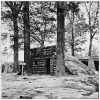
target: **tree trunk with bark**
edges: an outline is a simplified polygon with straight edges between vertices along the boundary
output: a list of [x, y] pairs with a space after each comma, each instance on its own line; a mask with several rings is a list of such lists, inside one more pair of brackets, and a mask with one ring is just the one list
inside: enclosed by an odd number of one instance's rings
[[64, 55], [64, 35], [65, 37], [64, 32], [64, 10], [61, 6], [60, 3], [57, 3], [57, 52], [56, 50], [57, 55], [56, 66], [55, 74], [56, 76], [60, 76], [65, 75], [65, 68]]
[[[14, 32], [14, 65], [13, 72], [17, 72], [19, 70], [18, 67], [18, 29], [17, 16], [14, 15], [13, 18]], [[14, 18], [14, 16], [15, 16], [15, 17]]]
[[89, 49], [88, 56], [91, 56], [92, 46], [92, 38], [93, 40], [92, 36], [91, 23], [91, 14], [90, 16], [91, 12], [90, 14], [91, 10], [92, 1], [91, 4], [89, 7], [88, 15], [89, 19], [89, 26], [90, 36], [90, 40]]
[[71, 43], [72, 49], [72, 56], [74, 56], [74, 27], [73, 29], [74, 21], [74, 12], [72, 12], [73, 17], [72, 26], [72, 45]]
[[26, 64], [25, 68], [25, 72], [28, 73], [32, 74], [32, 69], [30, 63], [30, 27], [29, 14], [29, 2], [27, 1], [28, 2], [24, 2], [24, 6], [23, 10], [24, 14], [24, 20], [23, 18], [24, 22], [24, 61]]
[[[13, 21], [14, 31], [14, 65], [13, 72], [17, 72], [19, 70], [18, 65], [18, 31], [19, 33], [18, 26], [18, 20], [17, 22], [18, 15], [21, 9], [23, 2], [18, 2], [20, 3], [13, 1], [8, 1], [10, 2], [6, 1], [8, 2], [5, 1], [6, 5], [8, 6], [11, 11], [11, 14], [13, 14], [9, 16], [12, 21]], [[8, 15], [9, 15], [9, 14], [8, 13]]]
[[91, 56], [92, 46], [92, 38], [93, 40], [92, 36], [91, 25], [90, 27], [90, 40], [89, 49], [88, 56]]

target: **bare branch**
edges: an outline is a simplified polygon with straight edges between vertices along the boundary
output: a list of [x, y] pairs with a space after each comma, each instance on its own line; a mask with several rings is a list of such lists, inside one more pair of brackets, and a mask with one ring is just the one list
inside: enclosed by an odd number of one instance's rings
[[99, 3], [98, 1], [98, 6], [96, 12], [95, 20], [94, 21], [94, 25], [92, 26], [95, 26], [97, 18], [97, 17], [99, 10]]
[[23, 4], [23, 3], [22, 1], [17, 11], [19, 13], [20, 10]]
[[14, 2], [13, 1], [9, 1], [9, 2], [12, 6], [13, 9], [14, 7]]
[[13, 9], [13, 5], [9, 2], [5, 2], [8, 7], [12, 10]]
[[31, 36], [37, 41], [41, 44], [41, 40], [34, 32]]
[[90, 16], [91, 7], [93, 2], [91, 0], [89, 7], [89, 11], [86, 4], [86, 2], [84, 2], [88, 15]]
[[91, 7], [93, 2], [91, 1], [90, 0], [89, 12], [91, 11]]
[[84, 3], [88, 14], [89, 16], [89, 12], [85, 1]]
[[97, 32], [97, 30], [93, 33], [92, 37], [92, 39]]

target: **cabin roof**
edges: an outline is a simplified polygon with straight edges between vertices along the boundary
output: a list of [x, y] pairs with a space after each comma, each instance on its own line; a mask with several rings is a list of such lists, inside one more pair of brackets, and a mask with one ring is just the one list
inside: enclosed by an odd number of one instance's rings
[[[45, 46], [41, 49], [53, 48], [51, 47], [56, 47], [56, 45], [52, 45], [54, 46]], [[34, 48], [30, 49], [30, 50], [39, 49], [41, 48], [39, 47]]]

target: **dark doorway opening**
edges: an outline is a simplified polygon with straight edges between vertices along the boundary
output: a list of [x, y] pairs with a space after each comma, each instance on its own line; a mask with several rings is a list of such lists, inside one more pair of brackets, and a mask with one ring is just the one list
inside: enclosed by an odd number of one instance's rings
[[94, 61], [95, 65], [96, 71], [99, 71], [99, 61]]
[[47, 74], [50, 74], [50, 58], [46, 58], [46, 64]]
[[83, 61], [81, 62], [88, 66], [88, 61]]
[[19, 73], [18, 71], [17, 75], [22, 75], [22, 65], [19, 65]]
[[[99, 72], [99, 61], [94, 61], [95, 67], [97, 72], [98, 70]], [[80, 61], [83, 63], [88, 66], [88, 61]]]

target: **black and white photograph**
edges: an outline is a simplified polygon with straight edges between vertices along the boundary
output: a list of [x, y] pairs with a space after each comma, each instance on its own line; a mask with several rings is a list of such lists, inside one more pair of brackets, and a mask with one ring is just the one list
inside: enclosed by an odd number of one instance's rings
[[99, 38], [100, 40], [99, 31], [99, 20], [100, 2], [98, 1], [57, 1], [17, 1], [7, 1], [3, 0], [5, 1], [1, 1], [1, 28], [0, 39], [1, 45], [0, 43], [1, 57], [0, 55], [1, 63], [1, 79], [0, 77], [1, 84], [0, 88], [1, 92], [1, 99], [99, 99]]

